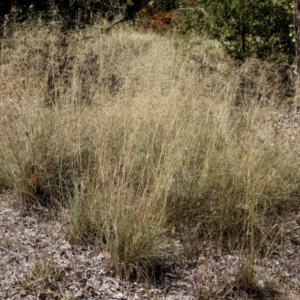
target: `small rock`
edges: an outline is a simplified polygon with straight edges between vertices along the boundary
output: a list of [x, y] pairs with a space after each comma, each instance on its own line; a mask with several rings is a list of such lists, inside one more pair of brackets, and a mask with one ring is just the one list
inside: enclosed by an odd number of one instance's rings
[[128, 299], [124, 296], [125, 295], [120, 292], [114, 296], [113, 295], [113, 299], [121, 299], [119, 300]]
[[84, 297], [84, 293], [81, 291], [79, 291], [75, 293], [74, 297], [77, 299], [82, 299]]
[[257, 283], [257, 286], [261, 288], [264, 288], [264, 281], [263, 280], [259, 280]]

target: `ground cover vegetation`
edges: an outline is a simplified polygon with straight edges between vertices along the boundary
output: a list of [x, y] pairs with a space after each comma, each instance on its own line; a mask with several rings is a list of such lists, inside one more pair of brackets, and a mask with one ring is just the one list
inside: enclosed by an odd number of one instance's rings
[[[206, 26], [206, 21], [188, 21], [187, 11], [181, 10], [182, 18], [172, 20], [174, 27], [164, 35], [123, 26], [114, 27], [108, 33], [101, 30], [103, 24], [66, 31], [63, 22], [58, 19], [55, 23], [31, 21], [3, 25], [0, 58], [0, 185], [2, 190], [17, 192], [23, 212], [49, 210], [63, 222], [67, 239], [73, 244], [96, 244], [108, 254], [111, 267], [118, 275], [128, 279], [141, 279], [155, 276], [155, 271], [167, 261], [185, 264], [189, 258], [201, 255], [199, 247], [203, 239], [217, 243], [224, 250], [240, 253], [243, 258], [237, 287], [250, 292], [257, 288], [256, 259], [268, 256], [287, 233], [291, 233], [299, 219], [299, 195], [300, 191], [298, 109], [297, 87], [291, 68], [284, 67], [283, 60], [290, 61], [291, 39], [275, 35], [264, 49], [267, 31], [251, 22], [240, 25], [232, 21], [237, 30], [246, 30], [245, 36], [233, 35], [243, 40], [230, 42], [229, 28], [220, 40], [208, 38], [212, 33], [199, 34], [193, 25]], [[237, 0], [234, 5], [224, 8], [224, 18], [232, 18], [231, 10], [238, 10]], [[173, 11], [172, 2], [162, 1], [156, 9]], [[174, 240], [180, 240], [184, 250], [179, 253], [174, 248]], [[154, 19], [155, 28], [166, 19]], [[280, 63], [273, 59], [277, 52], [271, 52], [278, 49]], [[229, 55], [234, 52], [239, 59], [238, 63]], [[210, 299], [203, 296], [199, 289], [199, 299]], [[29, 8], [38, 9], [33, 1]], [[192, 10], [192, 14], [203, 14], [203, 12]], [[287, 8], [286, 3], [282, 0], [281, 6]], [[212, 28], [213, 36], [219, 30]], [[269, 60], [260, 60], [268, 54]], [[291, 23], [287, 23], [286, 29], [290, 30]], [[145, 14], [145, 10], [133, 9]], [[260, 49], [254, 57], [254, 49]], [[248, 18], [239, 18], [242, 23]], [[111, 12], [107, 6], [105, 13]]]

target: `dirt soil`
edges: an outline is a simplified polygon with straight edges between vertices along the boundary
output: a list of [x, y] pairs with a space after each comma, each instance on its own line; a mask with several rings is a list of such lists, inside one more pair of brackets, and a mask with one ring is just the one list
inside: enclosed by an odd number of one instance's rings
[[[0, 299], [45, 299], [165, 299], [173, 300], [212, 299], [283, 299], [287, 300], [300, 299], [300, 216], [296, 214], [292, 215], [286, 224], [288, 229], [285, 233], [273, 247], [268, 257], [255, 262], [256, 285], [247, 292], [242, 291], [239, 279], [243, 263], [243, 258], [240, 254], [226, 253], [211, 245], [209, 241], [203, 240], [198, 248], [199, 256], [187, 260], [185, 264], [177, 264], [163, 270], [156, 284], [150, 283], [126, 282], [114, 276], [108, 267], [106, 255], [93, 247], [73, 246], [66, 241], [61, 224], [56, 221], [38, 218], [36, 214], [24, 215], [20, 211], [17, 198], [3, 193], [0, 197]], [[179, 240], [175, 245], [178, 251], [184, 250]]]

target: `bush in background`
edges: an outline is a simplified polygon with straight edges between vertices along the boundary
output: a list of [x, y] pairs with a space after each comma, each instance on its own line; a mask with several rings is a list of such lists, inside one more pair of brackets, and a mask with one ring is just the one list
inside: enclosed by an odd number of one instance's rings
[[178, 11], [180, 16], [174, 23], [175, 28], [179, 33], [184, 34], [194, 31], [198, 34], [208, 34], [210, 37], [215, 38], [222, 42], [226, 49], [234, 58], [243, 59], [254, 56], [261, 59], [265, 59], [273, 57], [273, 59], [291, 63], [294, 55], [293, 28], [293, 4], [289, 1], [237, 1], [233, 0], [219, 1], [188, 1], [184, 4], [190, 9], [183, 9]]

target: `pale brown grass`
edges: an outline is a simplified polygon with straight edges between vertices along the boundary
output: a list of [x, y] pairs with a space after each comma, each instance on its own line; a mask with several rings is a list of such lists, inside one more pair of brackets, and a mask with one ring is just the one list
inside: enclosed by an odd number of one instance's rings
[[[168, 246], [173, 233], [180, 235], [194, 228], [201, 228], [195, 236], [208, 235], [226, 246], [256, 254], [266, 243], [266, 230], [271, 220], [297, 208], [299, 192], [299, 136], [296, 129], [291, 134], [292, 127], [277, 127], [277, 120], [274, 116], [284, 105], [286, 100], [278, 73], [273, 65], [252, 59], [235, 68], [216, 42], [208, 41], [207, 47], [201, 46], [193, 36], [190, 48], [176, 39], [122, 29], [114, 31], [109, 35], [103, 35], [97, 27], [63, 36], [57, 29], [26, 27], [15, 31], [13, 37], [1, 40], [0, 89], [1, 112], [0, 129], [0, 184], [19, 193], [24, 209], [42, 206], [67, 208], [70, 217], [66, 231], [70, 242], [98, 242], [108, 251], [113, 265], [123, 276], [144, 275], [173, 251]], [[293, 126], [299, 121], [291, 114], [288, 119]], [[249, 286], [248, 277], [242, 283]]]

